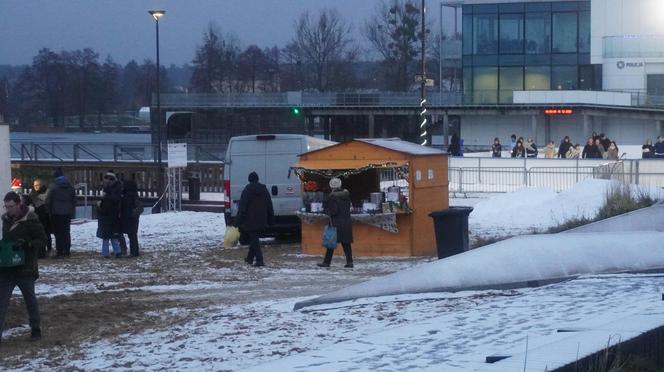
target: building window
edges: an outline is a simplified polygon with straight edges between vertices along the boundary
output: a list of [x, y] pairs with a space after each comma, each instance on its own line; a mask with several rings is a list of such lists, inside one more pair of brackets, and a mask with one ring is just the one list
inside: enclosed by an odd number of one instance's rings
[[462, 43], [463, 55], [473, 55], [473, 36], [472, 38], [473, 32], [473, 15], [464, 15], [462, 19]]
[[578, 87], [578, 75], [577, 66], [553, 66], [551, 72], [551, 88], [554, 90], [576, 90]]
[[513, 103], [513, 91], [520, 91], [524, 89], [523, 67], [500, 67], [499, 82], [500, 89], [499, 94], [499, 99], [500, 103]]
[[550, 52], [551, 44], [551, 17], [550, 13], [526, 13], [525, 25], [526, 41], [525, 50], [527, 54], [547, 54]]
[[527, 66], [525, 69], [525, 90], [550, 90], [551, 85], [550, 80], [551, 71], [549, 66]]
[[590, 53], [590, 46], [591, 30], [590, 32], [591, 21], [590, 12], [586, 11], [579, 13], [579, 53]]
[[479, 14], [473, 16], [473, 54], [479, 55], [484, 54], [497, 54], [498, 38], [498, 20], [496, 14]]
[[593, 90], [595, 86], [595, 80], [594, 71], [595, 69], [593, 65], [580, 65], [579, 68], [579, 90]]
[[523, 54], [524, 28], [524, 18], [523, 14], [500, 14], [500, 54]]
[[552, 51], [555, 53], [575, 53], [577, 50], [577, 13], [552, 13], [553, 41]]
[[498, 78], [497, 74], [498, 70], [496, 67], [475, 67], [473, 70], [473, 102], [478, 103], [497, 103], [498, 83]]

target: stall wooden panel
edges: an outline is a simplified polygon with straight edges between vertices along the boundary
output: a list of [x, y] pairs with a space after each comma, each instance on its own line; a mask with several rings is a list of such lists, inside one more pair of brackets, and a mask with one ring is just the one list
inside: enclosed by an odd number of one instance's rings
[[[404, 247], [410, 247], [412, 226], [410, 220], [409, 215], [397, 215], [397, 222], [400, 232], [399, 234], [394, 234], [373, 226], [353, 221], [353, 228], [354, 241], [352, 247], [354, 256], [366, 256], [370, 257], [389, 256], [412, 256], [414, 252]], [[322, 255], [326, 252], [322, 245], [322, 240], [323, 228], [326, 223], [325, 221], [318, 221], [313, 224], [303, 224], [301, 245], [303, 254], [312, 255]], [[340, 243], [335, 251], [335, 255], [340, 256], [344, 255]]]

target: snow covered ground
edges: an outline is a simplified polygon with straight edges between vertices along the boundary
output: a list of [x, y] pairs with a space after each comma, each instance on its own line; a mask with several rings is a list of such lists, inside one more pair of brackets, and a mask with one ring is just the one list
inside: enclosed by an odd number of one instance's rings
[[[526, 336], [533, 347], [547, 343], [560, 327], [584, 327], [614, 322], [630, 314], [655, 314], [664, 319], [661, 296], [664, 291], [664, 274], [584, 276], [577, 280], [531, 289], [390, 296], [291, 311], [296, 302], [434, 260], [430, 258], [357, 258], [354, 270], [344, 269], [336, 257], [330, 270], [315, 267], [320, 257], [302, 256], [296, 243], [266, 246], [267, 268], [252, 268], [241, 262], [246, 249], [222, 249], [225, 225], [221, 214], [186, 212], [142, 216], [140, 234], [142, 256], [138, 259], [104, 259], [99, 256], [100, 242], [95, 236], [95, 221], [72, 226], [73, 256], [70, 260], [42, 260], [37, 290], [43, 315], [44, 337], [39, 343], [24, 342], [28, 330], [22, 303], [12, 302], [0, 351], [0, 367], [4, 370], [279, 370], [326, 371], [349, 370], [428, 370], [445, 371], [486, 370], [485, 356], [513, 349], [525, 349]], [[452, 204], [475, 204], [469, 225], [473, 234], [523, 233], [559, 223], [562, 218], [591, 212], [600, 206], [604, 184], [583, 183], [574, 192], [557, 194], [543, 190], [524, 190], [480, 200], [452, 200]], [[561, 361], [552, 358], [549, 369]], [[562, 206], [565, 214], [555, 213]]]

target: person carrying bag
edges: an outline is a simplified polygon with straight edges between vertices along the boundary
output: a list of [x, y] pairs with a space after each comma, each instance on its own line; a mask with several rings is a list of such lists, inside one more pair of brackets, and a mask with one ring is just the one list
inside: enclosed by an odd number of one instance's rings
[[351, 244], [353, 240], [352, 223], [350, 212], [350, 208], [351, 204], [349, 191], [342, 188], [342, 181], [338, 178], [332, 178], [329, 183], [331, 190], [327, 203], [327, 213], [330, 219], [330, 223], [325, 226], [323, 234], [323, 245], [326, 249], [325, 257], [322, 263], [316, 264], [320, 267], [329, 267], [336, 247], [337, 243], [341, 243], [346, 257], [346, 263], [345, 268], [353, 268], [352, 248]]

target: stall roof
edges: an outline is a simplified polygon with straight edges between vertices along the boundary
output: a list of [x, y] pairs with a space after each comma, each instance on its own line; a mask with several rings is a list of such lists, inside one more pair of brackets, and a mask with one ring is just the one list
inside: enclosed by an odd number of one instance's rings
[[333, 160], [308, 160], [304, 161], [300, 160], [293, 168], [317, 169], [336, 170], [355, 169], [365, 167], [372, 165], [378, 168], [387, 168], [400, 167], [406, 165], [408, 161], [402, 160], [345, 160], [341, 161]]
[[356, 140], [377, 146], [396, 151], [413, 155], [435, 155], [446, 154], [440, 150], [420, 145], [410, 142], [404, 141], [398, 138], [366, 138], [364, 139], [356, 139]]

